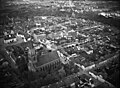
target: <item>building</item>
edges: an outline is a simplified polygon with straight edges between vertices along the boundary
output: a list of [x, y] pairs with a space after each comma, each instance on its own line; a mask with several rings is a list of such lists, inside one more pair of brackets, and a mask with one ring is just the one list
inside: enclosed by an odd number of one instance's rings
[[39, 72], [49, 71], [49, 72], [53, 70], [59, 70], [62, 66], [62, 64], [66, 64], [70, 62], [69, 61], [68, 58], [59, 51], [55, 50], [56, 51], [49, 52], [44, 55], [38, 55], [37, 58], [37, 63], [34, 64], [36, 70], [41, 71]]
[[48, 71], [48, 68], [50, 70], [59, 69], [57, 68], [61, 66], [61, 63], [59, 57], [57, 53], [57, 51], [52, 51], [54, 52], [50, 52], [46, 54], [41, 56], [42, 55], [39, 56], [38, 54], [37, 61], [39, 62], [35, 63], [35, 66], [36, 70], [41, 71]]
[[4, 39], [1, 35], [0, 38], [0, 46], [4, 44]]
[[16, 38], [17, 37], [12, 36], [14, 37], [7, 37], [4, 39], [4, 43], [9, 44], [7, 43], [12, 43], [17, 41]]

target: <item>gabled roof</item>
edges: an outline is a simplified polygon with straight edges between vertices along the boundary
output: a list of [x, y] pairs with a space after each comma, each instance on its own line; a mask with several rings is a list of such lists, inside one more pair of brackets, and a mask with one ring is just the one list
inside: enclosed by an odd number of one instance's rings
[[57, 51], [54, 51], [50, 52], [44, 55], [40, 56], [38, 56], [37, 60], [38, 58], [38, 63], [37, 61], [36, 66], [40, 66], [46, 64], [55, 60], [59, 59], [59, 57], [57, 53]]
[[15, 39], [16, 37], [15, 36], [11, 36], [11, 37], [8, 36], [3, 39], [6, 40]]

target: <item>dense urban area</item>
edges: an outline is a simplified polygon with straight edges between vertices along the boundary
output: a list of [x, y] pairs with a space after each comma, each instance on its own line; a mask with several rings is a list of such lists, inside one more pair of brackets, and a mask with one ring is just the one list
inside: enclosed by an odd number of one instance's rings
[[120, 16], [119, 3], [118, 1], [102, 0], [42, 0], [0, 0], [0, 13], [1, 11], [0, 18], [0, 87], [3, 88], [119, 88], [119, 53], [120, 46], [119, 42], [120, 28], [119, 21], [120, 23]]

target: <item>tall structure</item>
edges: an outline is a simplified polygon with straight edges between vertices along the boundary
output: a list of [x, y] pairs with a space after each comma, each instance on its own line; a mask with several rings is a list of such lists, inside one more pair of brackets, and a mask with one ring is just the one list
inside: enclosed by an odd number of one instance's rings
[[4, 38], [0, 36], [0, 46], [3, 46], [4, 44]]

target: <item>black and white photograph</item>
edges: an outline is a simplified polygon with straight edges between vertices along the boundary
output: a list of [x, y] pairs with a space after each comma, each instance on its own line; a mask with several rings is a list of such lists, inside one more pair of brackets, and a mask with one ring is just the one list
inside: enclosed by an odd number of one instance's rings
[[119, 68], [120, 40], [120, 0], [0, 0], [0, 88], [120, 88], [119, 72], [120, 66]]

